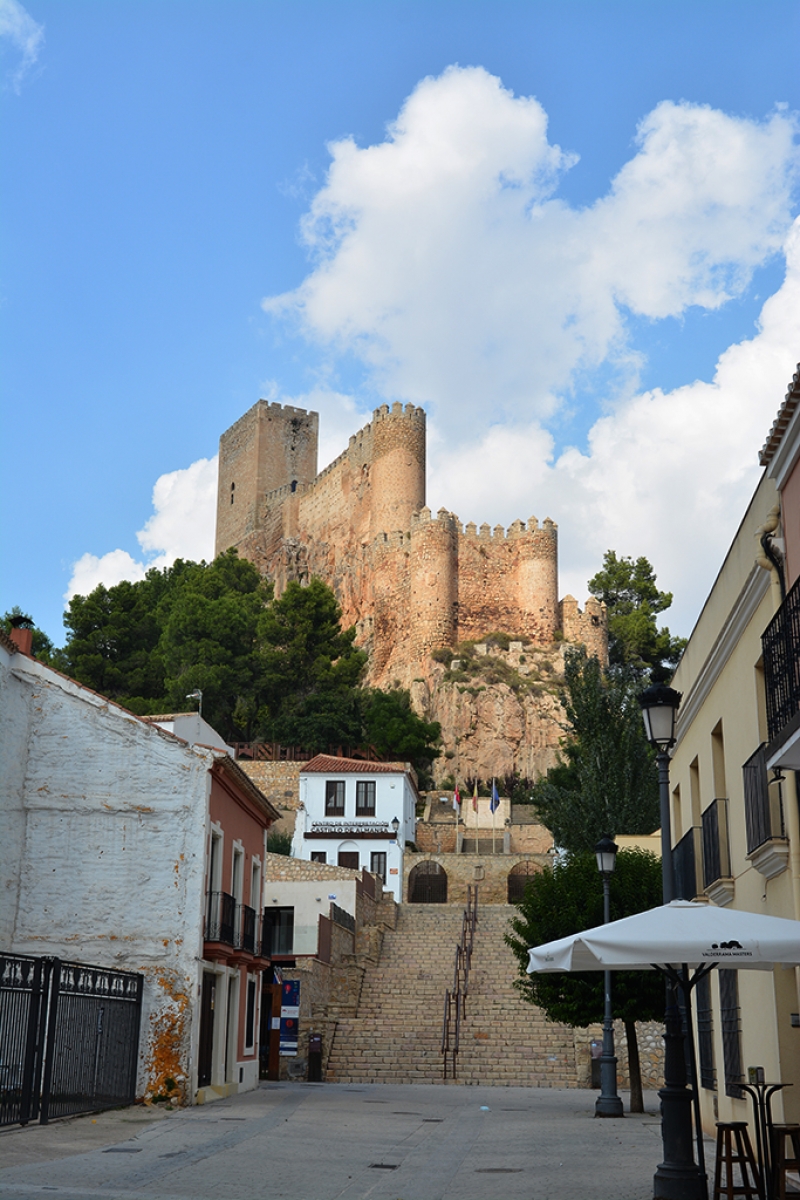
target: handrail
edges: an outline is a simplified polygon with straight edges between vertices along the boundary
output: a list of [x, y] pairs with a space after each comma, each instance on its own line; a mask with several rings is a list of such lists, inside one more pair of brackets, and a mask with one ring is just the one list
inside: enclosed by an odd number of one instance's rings
[[456, 946], [454, 965], [453, 989], [446, 989], [442, 1032], [443, 1078], [448, 1079], [448, 1069], [452, 1079], [456, 1079], [456, 1065], [459, 1049], [461, 1020], [466, 1017], [466, 1001], [468, 993], [470, 967], [477, 917], [478, 885], [467, 885], [467, 904], [463, 913], [460, 939]]

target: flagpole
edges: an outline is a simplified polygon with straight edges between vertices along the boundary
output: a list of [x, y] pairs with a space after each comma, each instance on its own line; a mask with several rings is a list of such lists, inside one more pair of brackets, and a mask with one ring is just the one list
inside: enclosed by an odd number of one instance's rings
[[493, 776], [492, 785], [492, 794], [490, 804], [492, 819], [492, 855], [495, 856], [495, 804], [494, 800], [495, 792], [495, 780]]

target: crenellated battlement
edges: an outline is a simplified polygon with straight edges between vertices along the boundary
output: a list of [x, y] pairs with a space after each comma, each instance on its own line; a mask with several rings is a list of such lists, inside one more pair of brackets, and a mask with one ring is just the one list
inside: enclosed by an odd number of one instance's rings
[[415, 404], [381, 404], [335, 460], [317, 471], [318, 414], [261, 399], [221, 436], [217, 521], [217, 553], [234, 544], [274, 581], [278, 595], [290, 579], [322, 578], [336, 590], [346, 624], [356, 624], [359, 643], [369, 650], [372, 682], [408, 677], [431, 650], [500, 630], [541, 645], [550, 644], [562, 626], [565, 638], [600, 645], [605, 634], [605, 612], [597, 613], [589, 602], [583, 614], [569, 596], [560, 607], [557, 592], [557, 525], [549, 518], [514, 519], [509, 526], [465, 523], [444, 507], [433, 515], [425, 499], [426, 413]]

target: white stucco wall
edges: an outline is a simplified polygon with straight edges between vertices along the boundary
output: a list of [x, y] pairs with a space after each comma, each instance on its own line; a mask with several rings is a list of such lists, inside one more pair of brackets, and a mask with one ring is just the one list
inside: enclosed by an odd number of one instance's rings
[[45, 954], [144, 973], [145, 981], [138, 1094], [157, 1089], [165, 1077], [185, 1077], [188, 1095], [191, 1065], [192, 1021], [196, 1005], [204, 891], [204, 843], [211, 751], [189, 747], [31, 659], [0, 648], [0, 796], [0, 858], [3, 894], [2, 945], [18, 953]]
[[[415, 839], [415, 795], [408, 776], [399, 771], [395, 773], [300, 773], [300, 807], [296, 820], [292, 849], [293, 856], [308, 860], [315, 851], [326, 852], [328, 863], [335, 865], [340, 851], [359, 852], [359, 869], [371, 869], [371, 853], [378, 851], [387, 854], [386, 890], [390, 890], [398, 902], [402, 901], [403, 857], [405, 843]], [[330, 780], [345, 781], [345, 817], [325, 817], [326, 783]], [[375, 818], [355, 816], [356, 783], [360, 781], [375, 781]], [[384, 831], [385, 837], [358, 837], [363, 830]], [[305, 833], [330, 830], [329, 836], [306, 838]], [[391, 821], [396, 817], [401, 822], [396, 839], [391, 827]]]

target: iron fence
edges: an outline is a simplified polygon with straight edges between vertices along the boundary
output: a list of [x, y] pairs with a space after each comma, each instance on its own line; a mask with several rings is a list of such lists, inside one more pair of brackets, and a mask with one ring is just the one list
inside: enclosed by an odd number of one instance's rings
[[673, 849], [672, 855], [674, 878], [674, 894], [676, 899], [694, 900], [702, 890], [698, 877], [698, 866], [701, 857], [700, 844], [700, 827], [692, 826]]
[[0, 1125], [25, 1124], [37, 1119], [43, 1124], [52, 1118], [121, 1106], [134, 1102], [139, 1042], [143, 979], [141, 975], [46, 957], [0, 954]]
[[716, 799], [702, 814], [703, 884], [707, 888], [721, 878], [729, 878], [731, 874], [728, 823], [728, 803], [726, 799]]
[[466, 1003], [475, 930], [477, 924], [478, 886], [467, 885], [467, 904], [463, 912], [461, 936], [455, 954], [453, 988], [446, 990], [442, 1031], [441, 1051], [443, 1056], [443, 1078], [456, 1078], [457, 1058], [460, 1047], [460, 1033], [461, 1021], [466, 1015]]
[[766, 762], [766, 747], [763, 743], [743, 765], [743, 774], [747, 844], [747, 854], [751, 853], [772, 839], [783, 838], [785, 834], [780, 783], [773, 787], [773, 795], [771, 795]]

